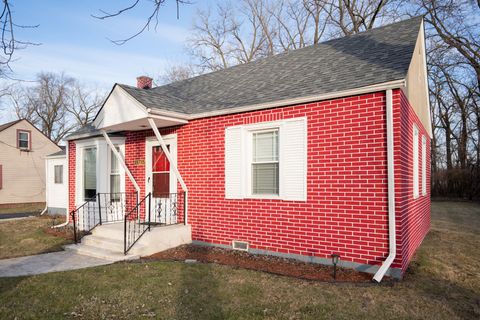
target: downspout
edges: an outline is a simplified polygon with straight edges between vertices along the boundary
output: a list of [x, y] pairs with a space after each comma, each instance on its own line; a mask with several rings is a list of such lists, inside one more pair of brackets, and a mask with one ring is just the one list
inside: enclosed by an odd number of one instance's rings
[[176, 164], [173, 160], [169, 151], [156, 125], [153, 119], [149, 118], [147, 119], [156, 137], [160, 144], [162, 149], [166, 156], [169, 162], [171, 167], [172, 167], [179, 182], [182, 188], [185, 193], [185, 219], [184, 223], [187, 224], [188, 220], [187, 219], [187, 212], [188, 212], [187, 208], [188, 202], [187, 203], [188, 190], [186, 185], [180, 173]]
[[111, 141], [108, 135], [105, 131], [106, 130], [101, 130], [102, 134], [104, 137], [107, 143], [117, 159], [120, 163], [124, 169], [127, 174], [127, 175], [134, 186], [137, 192], [137, 203], [138, 203], [140, 195], [140, 188], [126, 164], [123, 158], [117, 150]]
[[389, 254], [379, 269], [374, 276], [373, 280], [379, 283], [393, 262], [396, 256], [396, 238], [395, 215], [395, 207], [394, 162], [394, 149], [393, 126], [393, 113], [392, 90], [388, 89], [386, 92], [386, 123], [387, 127], [386, 131], [387, 135], [387, 163], [388, 185], [388, 215], [389, 237]]

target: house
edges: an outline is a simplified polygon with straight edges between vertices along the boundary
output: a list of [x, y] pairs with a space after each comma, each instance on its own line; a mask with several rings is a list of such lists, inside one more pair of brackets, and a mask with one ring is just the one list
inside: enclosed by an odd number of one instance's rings
[[11, 207], [22, 206], [28, 204], [36, 204], [41, 205], [45, 203], [45, 157], [49, 154], [60, 151], [62, 149], [58, 146], [26, 119], [14, 121], [0, 125], [0, 207]]
[[372, 30], [162, 86], [152, 88], [152, 80], [144, 76], [137, 78], [137, 88], [116, 83], [92, 124], [68, 137], [68, 207], [76, 229], [93, 232], [73, 249], [95, 255], [95, 250], [141, 255], [190, 241], [196, 244], [246, 250], [255, 254], [267, 254], [331, 265], [331, 254], [339, 254], [341, 266], [372, 273], [377, 282], [384, 276], [401, 277], [429, 229], [430, 221], [430, 143], [431, 133], [423, 20], [419, 17]]
[[66, 152], [63, 147], [62, 150], [46, 156], [45, 159], [45, 164], [46, 172], [45, 170], [46, 182], [46, 213], [52, 215], [61, 215], [67, 213], [68, 187], [67, 186], [67, 161]]

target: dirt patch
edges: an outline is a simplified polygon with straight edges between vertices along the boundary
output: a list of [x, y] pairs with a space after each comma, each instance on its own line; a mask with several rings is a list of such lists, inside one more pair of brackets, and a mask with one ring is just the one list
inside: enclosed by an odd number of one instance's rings
[[[304, 279], [330, 282], [334, 281], [333, 276], [333, 267], [318, 264], [308, 263], [304, 263], [296, 260], [264, 255], [256, 255], [243, 252], [220, 248], [194, 245], [186, 245], [154, 254], [143, 258], [145, 260], [165, 260], [184, 261], [188, 259], [195, 260], [205, 263], [214, 263], [253, 270], [294, 277]], [[355, 271], [351, 269], [337, 268], [337, 278], [336, 282], [361, 282], [366, 283], [371, 282], [372, 275]]]
[[74, 235], [73, 230], [71, 227], [67, 227], [53, 228], [50, 226], [49, 227], [45, 227], [44, 226], [43, 231], [47, 234], [58, 237], [68, 240], [74, 241]]

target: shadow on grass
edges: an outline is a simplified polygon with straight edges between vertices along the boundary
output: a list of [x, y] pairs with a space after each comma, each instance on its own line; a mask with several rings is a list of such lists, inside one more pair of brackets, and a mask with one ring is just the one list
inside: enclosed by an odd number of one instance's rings
[[214, 271], [214, 266], [210, 264], [201, 264], [196, 262], [191, 264], [186, 263], [181, 270], [179, 288], [176, 295], [174, 303], [177, 305], [175, 309], [175, 318], [182, 319], [225, 319], [226, 317], [223, 308], [225, 302], [220, 291], [220, 286], [218, 276]]

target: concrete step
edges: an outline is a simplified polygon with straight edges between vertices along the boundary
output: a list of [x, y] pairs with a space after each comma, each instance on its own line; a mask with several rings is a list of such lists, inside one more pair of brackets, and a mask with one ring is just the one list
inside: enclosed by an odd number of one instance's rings
[[120, 239], [109, 238], [102, 236], [92, 234], [92, 235], [87, 236], [82, 239], [81, 244], [90, 245], [88, 246], [97, 247], [102, 249], [106, 249], [117, 252], [123, 252], [124, 248], [124, 242], [123, 237]]
[[141, 258], [139, 255], [130, 254], [124, 255], [123, 250], [120, 252], [94, 246], [91, 246], [83, 243], [81, 244], [75, 244], [63, 246], [65, 250], [70, 251], [76, 252], [80, 254], [89, 256], [108, 260], [112, 261], [116, 261], [133, 260]]
[[124, 226], [123, 221], [122, 223], [118, 223], [106, 224], [99, 226], [92, 230], [92, 235], [96, 236], [100, 236], [106, 238], [121, 240], [123, 241], [124, 235]]

